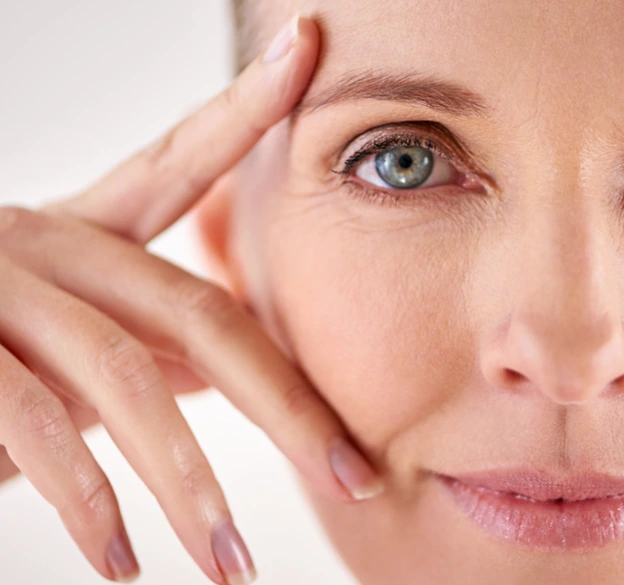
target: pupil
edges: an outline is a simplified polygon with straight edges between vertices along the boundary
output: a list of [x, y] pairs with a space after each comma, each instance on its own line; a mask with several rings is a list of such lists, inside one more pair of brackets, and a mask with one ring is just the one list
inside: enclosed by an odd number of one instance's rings
[[375, 163], [377, 174], [388, 186], [400, 189], [412, 189], [426, 180], [432, 174], [434, 163], [433, 157], [424, 149], [420, 147], [396, 147], [378, 153], [375, 157]]
[[407, 154], [404, 154], [399, 157], [398, 163], [400, 167], [404, 169], [408, 169], [412, 166], [413, 162], [413, 160], [411, 156]]

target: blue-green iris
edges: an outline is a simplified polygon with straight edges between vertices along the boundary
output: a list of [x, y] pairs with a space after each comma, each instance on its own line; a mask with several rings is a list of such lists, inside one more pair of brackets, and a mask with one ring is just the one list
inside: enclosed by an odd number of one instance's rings
[[399, 146], [378, 153], [375, 158], [375, 163], [378, 174], [389, 186], [402, 189], [413, 189], [426, 181], [433, 171], [433, 155], [431, 150], [418, 146], [407, 147]]

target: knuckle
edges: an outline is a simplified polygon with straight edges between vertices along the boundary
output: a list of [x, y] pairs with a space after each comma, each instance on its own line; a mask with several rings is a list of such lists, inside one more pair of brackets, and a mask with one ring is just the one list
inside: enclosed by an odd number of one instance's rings
[[224, 107], [228, 110], [239, 110], [242, 104], [241, 87], [240, 83], [238, 79], [237, 79], [232, 83], [224, 90], [222, 94], [223, 102]]
[[180, 483], [184, 492], [191, 496], [191, 498], [196, 498], [206, 493], [211, 478], [204, 465], [198, 464], [194, 464], [193, 466], [183, 472], [180, 479]]
[[173, 294], [173, 303], [186, 325], [191, 326], [200, 323], [204, 326], [207, 321], [218, 329], [229, 329], [239, 315], [237, 304], [228, 292], [217, 285], [210, 283], [201, 283], [185, 279], [175, 287]]
[[287, 388], [283, 394], [283, 403], [288, 413], [293, 416], [298, 417], [308, 413], [318, 406], [317, 400], [309, 386], [304, 381], [298, 381]]
[[154, 175], [158, 181], [166, 184], [172, 181], [178, 181], [185, 180], [184, 173], [180, 173], [178, 167], [174, 164], [175, 158], [172, 154], [174, 149], [175, 138], [179, 129], [177, 127], [170, 130], [159, 140], [148, 148], [143, 153], [143, 160], [150, 174]]
[[146, 166], [149, 173], [160, 183], [164, 185], [175, 183], [182, 192], [190, 192], [205, 191], [207, 187], [194, 173], [184, 172], [184, 169], [180, 167], [179, 156], [175, 155], [177, 139], [181, 126], [175, 127], [167, 132], [160, 140], [143, 151], [143, 161]]
[[26, 435], [34, 435], [52, 447], [56, 449], [67, 444], [70, 439], [68, 415], [60, 400], [52, 394], [35, 398], [29, 397], [24, 400], [25, 404], [21, 412], [21, 421], [20, 431]]
[[27, 208], [15, 205], [13, 205], [0, 207], [0, 234], [9, 233], [17, 227], [25, 225], [32, 221], [36, 214], [31, 210]]
[[73, 512], [79, 516], [87, 526], [97, 519], [110, 515], [116, 511], [117, 503], [113, 488], [108, 479], [103, 475], [87, 483], [85, 487], [81, 489], [76, 499], [67, 503], [67, 506], [71, 507]]
[[129, 337], [114, 336], [107, 339], [104, 350], [100, 352], [96, 362], [96, 376], [112, 386], [120, 386], [124, 388], [124, 393], [130, 393], [138, 396], [147, 395], [151, 389], [159, 385], [162, 377], [161, 373], [151, 352], [139, 342]]
[[222, 96], [222, 104], [226, 115], [231, 118], [233, 110], [236, 113], [238, 121], [255, 133], [261, 133], [262, 129], [255, 119], [253, 113], [254, 113], [253, 102], [245, 99], [242, 82], [239, 78], [224, 90]]

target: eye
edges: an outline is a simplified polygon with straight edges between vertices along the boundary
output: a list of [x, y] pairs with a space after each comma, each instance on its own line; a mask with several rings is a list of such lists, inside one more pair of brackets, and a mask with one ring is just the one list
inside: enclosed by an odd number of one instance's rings
[[358, 166], [354, 174], [359, 178], [377, 187], [408, 190], [424, 186], [433, 186], [453, 182], [459, 174], [453, 165], [447, 160], [428, 148], [418, 145], [414, 146], [397, 146], [383, 150], [364, 159]]
[[410, 207], [421, 203], [443, 201], [454, 204], [474, 200], [467, 195], [495, 195], [497, 191], [495, 183], [488, 174], [475, 165], [469, 150], [445, 127], [431, 121], [395, 124], [376, 128], [357, 137], [343, 152], [342, 169], [331, 170], [341, 177], [340, 182], [347, 194], [365, 202], [396, 207]]

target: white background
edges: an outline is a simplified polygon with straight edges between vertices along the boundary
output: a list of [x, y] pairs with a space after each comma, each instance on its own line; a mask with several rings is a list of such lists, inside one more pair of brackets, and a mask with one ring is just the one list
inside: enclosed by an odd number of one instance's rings
[[[232, 65], [230, 13], [227, 0], [0, 0], [0, 204], [16, 203], [34, 208], [44, 201], [77, 192], [228, 84]], [[258, 428], [253, 426], [216, 391], [180, 399], [181, 407], [220, 479], [238, 526], [248, 544], [259, 571], [258, 585], [346, 585], [354, 583], [332, 550], [296, 484], [289, 463]], [[107, 583], [88, 564], [65, 531], [55, 511], [26, 480], [20, 477], [0, 487], [0, 585], [93, 585]], [[138, 583], [154, 585], [189, 585], [209, 583], [182, 547], [154, 499], [100, 427], [86, 433], [87, 442], [115, 487], [143, 573]], [[185, 217], [149, 245], [149, 250], [207, 278], [191, 223]]]

